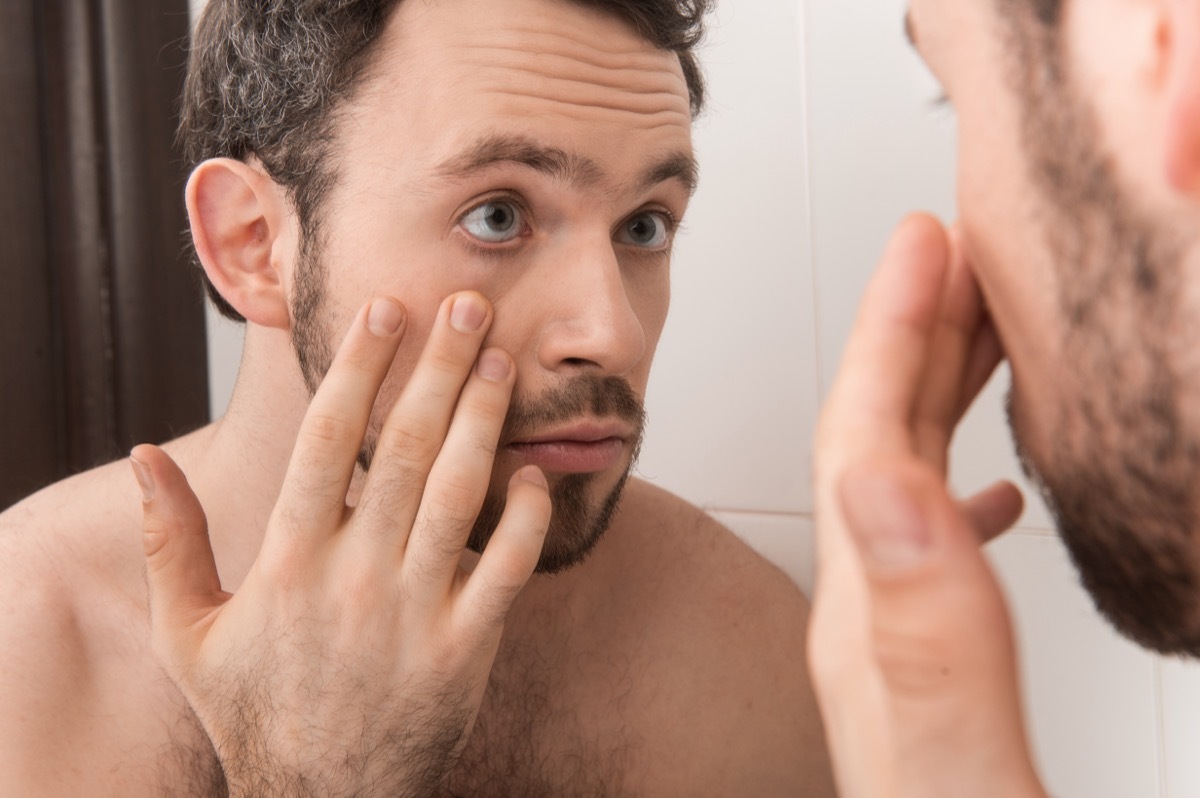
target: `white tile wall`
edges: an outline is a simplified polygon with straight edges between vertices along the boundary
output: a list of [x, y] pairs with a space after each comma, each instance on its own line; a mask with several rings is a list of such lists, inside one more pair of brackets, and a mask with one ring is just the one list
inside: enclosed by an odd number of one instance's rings
[[718, 7], [717, 25], [702, 52], [710, 89], [709, 109], [696, 125], [695, 144], [701, 166], [700, 188], [689, 209], [672, 267], [673, 306], [656, 361], [648, 399], [649, 431], [641, 461], [640, 473], [704, 506], [726, 509], [797, 513], [812, 511], [808, 454], [818, 400], [812, 274], [807, 243], [810, 238], [805, 153], [800, 13], [795, 3], [727, 3]]
[[[710, 109], [695, 130], [703, 177], [674, 261], [672, 314], [661, 345], [649, 399], [650, 429], [640, 473], [707, 508], [809, 590], [812, 578], [809, 448], [820, 397], [831, 380], [861, 292], [893, 224], [908, 210], [927, 209], [952, 218], [955, 139], [952, 114], [930, 105], [938, 91], [901, 36], [904, 0], [724, 0], [702, 55], [711, 87]], [[1053, 794], [1066, 798], [1194, 798], [1200, 788], [1200, 666], [1161, 661], [1116, 637], [1090, 608], [1042, 505], [1027, 491], [1030, 506], [1016, 531], [992, 547], [992, 558], [1009, 593], [1020, 638], [1028, 715], [1044, 777]], [[1000, 408], [1007, 377], [999, 373], [965, 422], [954, 447], [953, 481], [962, 491], [973, 490], [1000, 476], [1021, 482]], [[241, 343], [236, 328], [216, 322], [211, 327], [213, 408], [225, 407]]]
[[1019, 636], [1027, 716], [1044, 781], [1052, 795], [1097, 798], [1130, 798], [1160, 795], [1160, 746], [1156, 658], [1116, 635], [1092, 609], [1090, 600], [1078, 584], [1068, 555], [1056, 536], [1018, 529], [993, 544], [990, 554], [1010, 598]]

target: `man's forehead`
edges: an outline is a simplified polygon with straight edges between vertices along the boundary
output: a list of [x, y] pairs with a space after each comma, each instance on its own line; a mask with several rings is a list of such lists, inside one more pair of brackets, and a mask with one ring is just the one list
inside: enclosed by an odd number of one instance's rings
[[614, 13], [584, 3], [555, 0], [506, 0], [502, 4], [484, 0], [411, 0], [400, 5], [389, 21], [383, 40], [383, 82], [393, 89], [408, 81], [432, 84], [464, 94], [505, 89], [535, 97], [610, 106], [640, 113], [681, 113], [691, 122], [690, 94], [677, 53], [660, 49]]

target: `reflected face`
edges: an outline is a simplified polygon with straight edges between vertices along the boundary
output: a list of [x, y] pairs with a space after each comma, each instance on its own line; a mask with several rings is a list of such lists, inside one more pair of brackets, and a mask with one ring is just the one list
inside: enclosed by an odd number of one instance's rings
[[1200, 654], [1200, 567], [1194, 533], [1200, 529], [1200, 510], [1191, 488], [1200, 472], [1200, 424], [1187, 399], [1200, 389], [1186, 344], [1194, 313], [1187, 300], [1185, 260], [1192, 240], [1125, 171], [1138, 160], [1124, 149], [1114, 158], [1107, 112], [1073, 46], [1065, 20], [1055, 30], [1036, 21], [1020, 3], [917, 0], [910, 11], [910, 28], [921, 52], [955, 103], [960, 121], [959, 200], [968, 250], [1013, 368], [1009, 418], [1026, 470], [1042, 487], [1065, 541], [1098, 608], [1125, 634], [1159, 651]]
[[481, 550], [499, 517], [509, 476], [526, 462], [541, 466], [550, 481], [554, 512], [540, 570], [557, 571], [581, 560], [608, 525], [641, 441], [643, 391], [668, 308], [670, 247], [694, 186], [689, 96], [677, 56], [657, 50], [619, 20], [577, 5], [547, 0], [403, 2], [391, 19], [364, 85], [340, 112], [335, 145], [339, 179], [322, 211], [320, 234], [299, 257], [294, 287], [295, 342], [310, 388], [318, 383], [355, 312], [371, 295], [390, 294], [404, 302], [410, 313], [405, 338], [373, 413], [365, 459], [383, 420], [417, 361], [442, 298], [462, 289], [475, 289], [492, 300], [496, 316], [485, 345], [506, 349], [518, 364], [513, 404], [501, 439], [488, 496], [470, 545]]

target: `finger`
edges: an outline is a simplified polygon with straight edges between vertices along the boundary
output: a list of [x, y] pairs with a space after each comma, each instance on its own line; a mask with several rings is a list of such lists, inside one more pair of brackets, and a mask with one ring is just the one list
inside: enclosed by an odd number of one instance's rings
[[152, 625], [156, 645], [173, 659], [181, 652], [194, 651], [205, 622], [229, 597], [222, 589], [209, 539], [205, 513], [181, 470], [165, 452], [155, 446], [141, 445], [133, 449], [130, 457], [135, 476], [143, 492], [143, 540]]
[[958, 248], [954, 248], [941, 299], [913, 417], [916, 451], [941, 473], [945, 473], [948, 445], [960, 413], [969, 356], [979, 329], [985, 318], [981, 293]]
[[909, 427], [922, 379], [942, 293], [948, 258], [946, 237], [938, 221], [926, 216], [913, 216], [903, 221], [891, 239], [877, 272], [866, 290], [827, 406], [835, 410], [822, 421], [826, 432], [839, 438], [839, 447], [846, 452], [865, 446], [908, 446], [910, 439]]
[[1023, 497], [1018, 488], [1009, 481], [1000, 481], [964, 500], [959, 503], [960, 509], [973, 528], [980, 543], [987, 543], [1012, 527], [1020, 517], [1024, 507]]
[[289, 541], [266, 540], [264, 545], [321, 539], [337, 529], [344, 515], [346, 494], [362, 447], [373, 405], [403, 336], [406, 315], [402, 305], [389, 297], [379, 297], [363, 307], [353, 321], [328, 371], [317, 390], [302, 422], [276, 509]]
[[977, 785], [998, 778], [1022, 789], [1010, 794], [1027, 794], [1037, 782], [1030, 758], [1021, 711], [1015, 651], [1008, 612], [996, 580], [983, 557], [973, 530], [945, 491], [939, 477], [926, 465], [899, 463], [858, 466], [846, 474], [840, 485], [841, 506], [863, 562], [868, 589], [874, 659], [881, 671], [892, 720], [900, 794], [917, 794], [904, 789], [906, 773], [928, 788], [932, 778], [944, 788], [919, 794], [969, 795]]
[[546, 478], [536, 466], [526, 466], [515, 473], [510, 480], [505, 510], [474, 571], [465, 583], [459, 602], [460, 622], [475, 630], [476, 637], [485, 643], [493, 639], [498, 640], [505, 619], [514, 602], [534, 571], [541, 555], [551, 517], [552, 508]]
[[430, 473], [404, 553], [403, 569], [407, 577], [440, 595], [444, 594], [457, 571], [467, 541], [490, 485], [497, 443], [507, 412], [515, 377], [515, 369], [510, 356], [498, 349], [489, 349], [481, 353], [475, 369], [462, 391], [452, 423]]
[[989, 380], [1004, 357], [1004, 352], [997, 332], [989, 316], [985, 318], [977, 331], [968, 355], [959, 406], [954, 414], [953, 425], [957, 425]]
[[945, 281], [949, 254], [945, 232], [935, 218], [917, 214], [904, 220], [893, 234], [876, 273], [864, 295], [834, 383], [820, 416], [815, 449], [816, 511], [823, 521], [817, 524], [816, 554], [822, 569], [837, 559], [850, 544], [843, 536], [837, 516], [833, 482], [846, 464], [869, 454], [910, 452], [914, 444], [911, 423]]
[[379, 436], [367, 481], [357, 508], [354, 530], [387, 540], [402, 550], [417, 513], [430, 469], [445, 440], [460, 394], [478, 356], [481, 344], [493, 317], [492, 306], [480, 293], [469, 291], [450, 296], [442, 304], [422, 354], [403, 392], [390, 411]]

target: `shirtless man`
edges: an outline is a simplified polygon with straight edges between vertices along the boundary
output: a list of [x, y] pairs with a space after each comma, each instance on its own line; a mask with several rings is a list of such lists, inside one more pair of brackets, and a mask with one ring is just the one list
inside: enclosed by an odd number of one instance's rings
[[0, 795], [497, 795], [823, 796], [832, 792], [816, 711], [804, 674], [805, 599], [786, 577], [699, 510], [628, 475], [641, 431], [641, 399], [667, 308], [670, 243], [695, 181], [689, 124], [703, 96], [692, 52], [702, 12], [697, 3], [541, 0], [276, 3], [210, 0], [192, 55], [182, 131], [195, 167], [186, 192], [195, 250], [225, 310], [247, 320], [244, 362], [225, 418], [163, 447], [138, 447], [132, 464], [114, 463], [44, 490], [0, 517], [5, 622], [0, 625]]
[[841, 794], [849, 798], [952, 796], [1043, 798], [1047, 792], [1033, 760], [1022, 716], [1013, 637], [1005, 600], [979, 544], [1004, 530], [1020, 513], [1021, 498], [1005, 482], [962, 505], [945, 484], [947, 445], [959, 420], [1003, 352], [1011, 363], [1010, 422], [1026, 470], [1042, 488], [1086, 590], [1116, 629], [1145, 648], [1172, 655], [1200, 657], [1200, 383], [1195, 362], [1200, 214], [1200, 0], [910, 0], [907, 35], [957, 110], [959, 228], [951, 234], [930, 217], [914, 216], [899, 227], [868, 290], [820, 423], [816, 456], [819, 570], [811, 635], [811, 657]]

